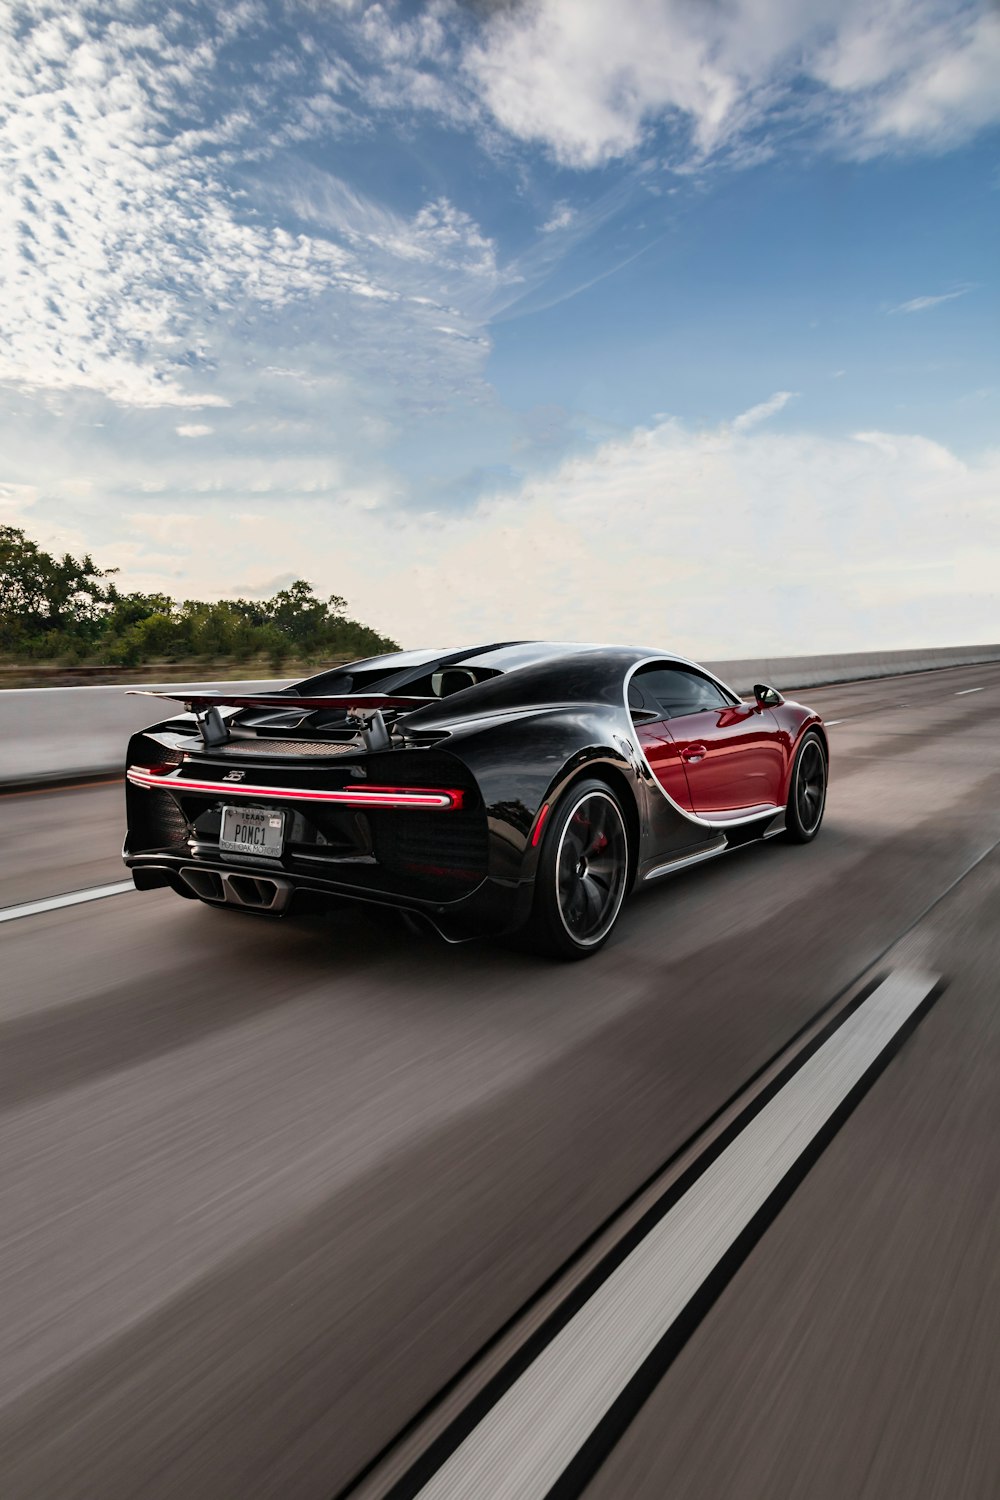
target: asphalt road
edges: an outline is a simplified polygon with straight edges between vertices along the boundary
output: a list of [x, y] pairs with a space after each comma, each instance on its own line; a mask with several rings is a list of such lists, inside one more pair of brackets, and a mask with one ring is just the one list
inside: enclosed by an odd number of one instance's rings
[[[587, 1496], [994, 1496], [1000, 1489], [996, 1412], [1000, 1395], [1000, 1007], [1000, 667], [973, 667], [811, 691], [807, 696], [832, 723], [832, 779], [825, 829], [814, 845], [753, 848], [662, 883], [631, 900], [610, 947], [585, 965], [552, 966], [499, 946], [448, 947], [402, 932], [390, 916], [357, 911], [276, 924], [183, 902], [168, 892], [128, 893], [0, 924], [0, 1492], [6, 1500], [148, 1497], [331, 1500], [622, 1202], [822, 1006], [888, 951], [944, 977], [949, 986], [751, 1252], [590, 1484]], [[0, 908], [120, 880], [121, 787], [102, 787], [0, 798], [4, 832]]]

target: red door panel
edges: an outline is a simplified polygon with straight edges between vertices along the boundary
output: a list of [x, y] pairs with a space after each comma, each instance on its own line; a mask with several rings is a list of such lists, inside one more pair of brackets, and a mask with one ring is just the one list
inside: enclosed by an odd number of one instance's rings
[[646, 757], [656, 777], [663, 789], [679, 807], [689, 812], [693, 810], [688, 780], [679, 747], [672, 737], [665, 722], [660, 720], [633, 725], [634, 729]]
[[667, 730], [676, 747], [690, 788], [691, 807], [697, 815], [710, 816], [748, 810], [758, 806], [781, 805], [785, 766], [785, 754], [778, 725], [771, 711], [745, 705], [720, 710], [713, 709], [670, 719], [666, 724], [656, 727]]

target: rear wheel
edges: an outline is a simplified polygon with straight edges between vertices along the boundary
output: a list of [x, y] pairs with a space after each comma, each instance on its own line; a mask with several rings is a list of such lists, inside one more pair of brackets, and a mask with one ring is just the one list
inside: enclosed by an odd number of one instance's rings
[[791, 842], [802, 843], [811, 841], [818, 833], [824, 813], [827, 787], [827, 759], [818, 735], [810, 733], [805, 736], [797, 753], [792, 775], [786, 812], [786, 836]]
[[601, 781], [589, 780], [572, 785], [551, 816], [546, 828], [536, 876], [534, 906], [528, 929], [535, 946], [553, 957], [572, 960], [589, 956], [605, 944], [617, 919], [627, 888], [629, 863], [628, 838], [623, 810], [613, 792]]

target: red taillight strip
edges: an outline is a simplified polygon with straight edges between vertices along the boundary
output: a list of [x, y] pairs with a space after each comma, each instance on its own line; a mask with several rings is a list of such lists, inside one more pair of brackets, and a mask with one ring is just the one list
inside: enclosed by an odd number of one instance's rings
[[331, 790], [275, 787], [249, 783], [211, 782], [180, 777], [166, 782], [164, 775], [142, 767], [129, 767], [126, 778], [135, 785], [164, 787], [183, 792], [206, 792], [227, 797], [263, 797], [269, 799], [307, 801], [365, 807], [410, 808], [452, 810], [462, 807], [464, 795], [462, 789], [402, 788], [361, 785], [356, 789]]

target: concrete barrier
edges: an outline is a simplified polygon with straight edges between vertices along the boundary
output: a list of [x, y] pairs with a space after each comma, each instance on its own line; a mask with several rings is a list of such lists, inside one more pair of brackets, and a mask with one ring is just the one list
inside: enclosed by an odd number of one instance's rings
[[[14, 787], [109, 774], [121, 770], [128, 736], [157, 718], [157, 706], [146, 699], [126, 696], [126, 686], [86, 687], [0, 690], [0, 786]], [[725, 660], [705, 664], [741, 694], [749, 692], [755, 682], [762, 681], [789, 692], [826, 684], [999, 661], [1000, 644], [905, 651]], [[286, 684], [286, 680], [185, 684], [205, 690], [273, 691]], [[163, 684], [163, 691], [179, 691], [181, 684]]]
[[982, 664], [1000, 660], [1000, 645], [937, 648], [770, 658], [748, 658], [706, 663], [710, 670], [740, 693], [750, 692], [755, 682], [765, 682], [784, 692], [837, 683], [928, 671], [951, 666]]
[[275, 690], [288, 682], [284, 680], [230, 683], [208, 682], [193, 684], [129, 684], [120, 686], [14, 689], [0, 691], [0, 785], [9, 787], [123, 772], [127, 741], [131, 734], [170, 712], [165, 703], [161, 714], [153, 699], [126, 696], [130, 687], [170, 692], [186, 687], [214, 691], [227, 686], [247, 693]]

